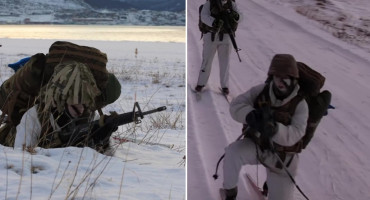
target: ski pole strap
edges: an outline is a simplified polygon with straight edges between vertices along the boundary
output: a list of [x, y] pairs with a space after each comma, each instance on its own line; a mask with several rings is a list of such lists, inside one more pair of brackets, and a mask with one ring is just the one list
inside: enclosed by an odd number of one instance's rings
[[218, 161], [216, 166], [216, 170], [214, 175], [213, 176], [213, 177], [215, 180], [218, 179], [218, 175], [217, 172], [218, 174], [218, 169], [219, 165], [223, 158], [224, 158], [225, 154], [223, 154]]
[[[213, 176], [213, 177], [215, 180], [218, 179], [218, 173], [217, 175], [218, 171], [218, 168], [220, 163], [223, 159], [225, 156], [225, 152], [220, 158], [217, 163], [215, 173]], [[236, 140], [237, 141], [241, 139], [243, 137], [244, 133], [244, 132], [239, 136], [238, 137]]]

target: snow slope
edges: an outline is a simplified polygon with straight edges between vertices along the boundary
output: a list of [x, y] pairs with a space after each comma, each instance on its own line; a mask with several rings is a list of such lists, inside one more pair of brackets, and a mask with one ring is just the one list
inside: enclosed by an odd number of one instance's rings
[[[337, 109], [329, 111], [329, 115], [323, 119], [310, 145], [301, 153], [298, 174], [296, 178], [297, 183], [310, 199], [350, 199], [363, 200], [370, 199], [370, 163], [368, 154], [370, 139], [368, 135], [370, 115], [370, 87], [369, 83], [370, 73], [370, 57], [367, 49], [347, 43], [337, 38], [317, 25], [317, 23], [299, 14], [293, 9], [280, 1], [260, 0], [251, 0], [247, 1], [237, 1], [239, 8], [243, 13], [244, 20], [239, 25], [236, 38], [240, 51], [242, 63], [237, 60], [236, 54], [232, 51], [230, 71], [230, 87], [231, 95], [235, 96], [264, 81], [272, 56], [278, 53], [290, 53], [298, 60], [307, 64], [327, 77], [324, 88], [332, 92], [332, 103]], [[187, 90], [188, 139], [187, 143], [188, 167], [187, 198], [192, 200], [205, 199], [219, 199], [218, 188], [222, 186], [222, 163], [219, 172], [219, 180], [214, 181], [212, 177], [217, 160], [224, 153], [224, 148], [241, 134], [241, 124], [235, 122], [231, 117], [228, 110], [228, 104], [218, 91], [219, 83], [218, 62], [216, 58], [210, 79], [201, 100], [197, 101], [190, 89]], [[195, 87], [201, 62], [202, 43], [197, 25], [198, 21], [198, 7], [202, 3], [194, 0], [188, 0], [188, 26], [187, 33], [188, 39], [187, 50], [188, 54], [187, 71], [188, 86]], [[247, 170], [261, 186], [265, 178], [264, 168], [260, 166], [245, 166], [240, 176]], [[245, 179], [241, 178], [239, 182], [239, 199], [255, 198]], [[294, 199], [304, 199], [296, 190]], [[363, 1], [363, 8], [369, 8], [370, 4]], [[355, 7], [350, 7], [346, 12], [355, 12]]]

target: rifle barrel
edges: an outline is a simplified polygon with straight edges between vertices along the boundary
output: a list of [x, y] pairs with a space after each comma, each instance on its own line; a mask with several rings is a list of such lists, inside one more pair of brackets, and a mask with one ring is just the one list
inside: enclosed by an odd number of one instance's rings
[[166, 106], [161, 106], [163, 107], [159, 107], [155, 109], [143, 112], [142, 114], [145, 115], [151, 114], [157, 112], [159, 112], [163, 111], [167, 109]]
[[142, 113], [142, 116], [154, 113], [163, 111], [167, 109], [166, 106], [162, 106], [155, 109], [143, 112], [140, 114], [139, 112], [135, 112], [135, 117], [133, 112], [131, 112], [120, 114], [119, 115], [115, 117], [111, 117], [111, 119], [113, 122], [113, 123], [118, 125], [118, 126], [134, 122], [137, 118], [137, 116], [141, 116]]
[[242, 50], [238, 48], [234, 35], [234, 32], [231, 27], [230, 24], [228, 17], [227, 15], [226, 17], [226, 13], [224, 13], [221, 15], [224, 22], [227, 30], [226, 30], [228, 33], [233, 46], [240, 62], [242, 62], [242, 61], [238, 52], [238, 51]]

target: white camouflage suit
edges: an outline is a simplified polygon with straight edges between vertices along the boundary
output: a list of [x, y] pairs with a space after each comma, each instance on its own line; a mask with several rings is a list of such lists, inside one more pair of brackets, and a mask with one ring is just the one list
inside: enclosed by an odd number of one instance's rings
[[[267, 167], [267, 182], [269, 190], [268, 199], [271, 200], [293, 200], [294, 184], [283, 169], [276, 168], [277, 159], [274, 154], [267, 150], [262, 151], [251, 139], [247, 138], [234, 142], [225, 148], [224, 172], [224, 181], [223, 185], [225, 189], [231, 189], [237, 186], [239, 173], [243, 165], [258, 165], [257, 155], [259, 156], [259, 160]], [[308, 117], [308, 106], [305, 100], [302, 100], [297, 106], [290, 125], [286, 126], [280, 123], [277, 123], [278, 130], [271, 140], [276, 143], [285, 146], [291, 146], [295, 144], [304, 136]], [[265, 84], [261, 84], [251, 88], [250, 90], [240, 95], [231, 102], [230, 108], [230, 112], [233, 119], [241, 123], [246, 124], [246, 115], [253, 110], [254, 101], [264, 88]], [[269, 94], [271, 99], [271, 105], [277, 107], [284, 105], [297, 95], [300, 86], [297, 84], [292, 93], [282, 101], [276, 98], [272, 90], [272, 81], [270, 84]], [[288, 168], [293, 177], [296, 175], [298, 160], [298, 154], [292, 153], [288, 153], [284, 162], [285, 165], [293, 158]]]
[[[38, 117], [37, 112], [37, 106], [35, 105], [26, 112], [23, 116], [20, 123], [16, 128], [17, 130], [15, 139], [14, 148], [22, 149], [24, 147], [22, 146], [29, 147], [36, 147], [41, 133], [41, 124]], [[54, 130], [60, 130], [60, 127], [55, 123], [54, 118], [52, 114], [50, 114], [51, 121], [50, 119], [50, 121], [52, 126]]]
[[[23, 146], [28, 147], [36, 147], [38, 144], [40, 136], [42, 129], [40, 121], [37, 112], [37, 105], [35, 105], [28, 110], [26, 111], [21, 120], [20, 124], [17, 125], [16, 130], [16, 134], [14, 146], [15, 149], [23, 149]], [[61, 130], [60, 126], [57, 124], [52, 114], [50, 114], [50, 123], [53, 129], [57, 131]], [[94, 121], [95, 120], [99, 119], [98, 115], [96, 114], [92, 116]]]
[[[212, 64], [216, 51], [218, 52], [218, 56], [220, 72], [220, 83], [222, 88], [228, 88], [229, 72], [229, 58], [232, 46], [232, 44], [229, 35], [225, 33], [223, 35], [223, 39], [221, 42], [217, 33], [215, 36], [214, 41], [212, 41], [212, 32], [207, 33], [203, 34], [203, 49], [201, 69], [200, 70], [197, 85], [205, 86], [207, 83], [211, 72]], [[210, 5], [210, 1], [207, 1], [204, 5], [201, 14], [201, 21], [207, 25], [211, 27], [213, 22], [214, 22], [215, 18], [211, 16]], [[239, 13], [239, 22], [241, 21], [242, 17], [235, 3], [233, 1], [232, 4], [233, 10]]]

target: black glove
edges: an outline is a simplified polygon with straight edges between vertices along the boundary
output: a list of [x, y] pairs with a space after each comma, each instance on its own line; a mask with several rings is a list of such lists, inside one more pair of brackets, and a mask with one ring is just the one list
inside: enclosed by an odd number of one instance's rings
[[224, 24], [224, 21], [220, 19], [215, 19], [212, 24], [212, 27], [213, 31], [218, 32], [220, 31]]
[[256, 130], [259, 130], [261, 125], [262, 125], [263, 115], [262, 111], [259, 109], [255, 110], [254, 110], [248, 113], [246, 117], [246, 121], [250, 128], [252, 128]]
[[91, 136], [95, 144], [104, 143], [108, 141], [112, 133], [116, 131], [118, 128], [118, 126], [112, 122], [107, 122], [109, 123], [106, 123], [102, 126], [95, 125], [92, 129]]
[[271, 110], [269, 106], [267, 106], [260, 109], [257, 109], [250, 112], [246, 117], [246, 121], [250, 127], [256, 130], [261, 133], [261, 139], [264, 138], [270, 138], [274, 136], [277, 131], [277, 125], [274, 119], [273, 118]]

